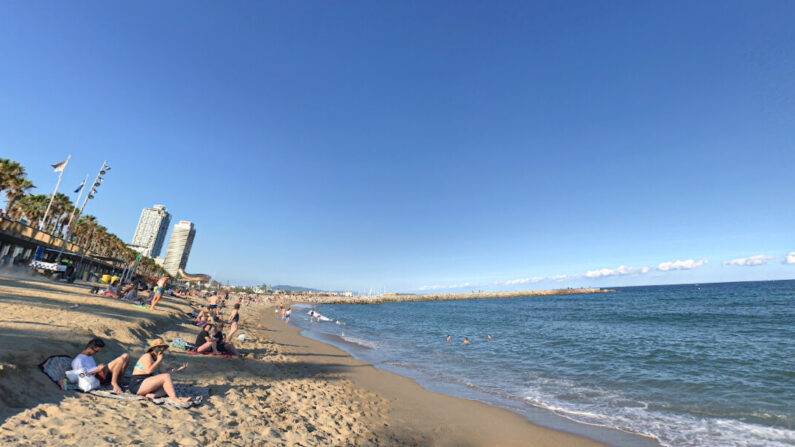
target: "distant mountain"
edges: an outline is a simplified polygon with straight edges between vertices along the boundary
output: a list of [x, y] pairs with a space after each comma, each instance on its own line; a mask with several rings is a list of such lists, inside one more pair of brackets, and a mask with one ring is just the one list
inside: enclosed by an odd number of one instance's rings
[[317, 293], [324, 291], [316, 289], [295, 286], [285, 285], [276, 285], [269, 288], [272, 290], [281, 290], [295, 292], [310, 292]]

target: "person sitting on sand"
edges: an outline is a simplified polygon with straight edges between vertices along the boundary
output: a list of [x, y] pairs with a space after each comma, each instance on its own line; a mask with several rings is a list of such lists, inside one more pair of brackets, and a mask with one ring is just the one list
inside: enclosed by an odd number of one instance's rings
[[195, 320], [196, 325], [202, 326], [211, 320], [211, 316], [208, 307], [203, 307], [196, 317]]
[[217, 350], [223, 353], [229, 353], [233, 355], [239, 356], [240, 354], [236, 349], [234, 345], [227, 340], [224, 336], [223, 331], [224, 326], [223, 323], [219, 323], [216, 327], [216, 331], [214, 335]]
[[[177, 398], [170, 373], [160, 373], [160, 367], [164, 357], [164, 353], [170, 347], [164, 341], [157, 339], [151, 341], [145, 354], [136, 362], [129, 385], [129, 389], [131, 393], [151, 399], [167, 395], [174, 404], [184, 408], [188, 407], [190, 398]], [[173, 373], [180, 372], [186, 368], [188, 364], [184, 364], [178, 368], [172, 370]]]
[[120, 296], [122, 297], [121, 299], [125, 301], [133, 301], [137, 300], [137, 292], [135, 284], [132, 283], [122, 289]]
[[233, 335], [237, 330], [238, 328], [240, 303], [239, 302], [234, 305], [234, 308], [227, 323], [230, 324], [230, 331], [227, 337], [231, 339]]
[[122, 391], [118, 383], [119, 378], [124, 376], [124, 373], [129, 362], [129, 354], [125, 353], [115, 359], [106, 365], [104, 364], [96, 365], [93, 356], [100, 352], [105, 345], [104, 341], [99, 338], [92, 338], [88, 343], [83, 351], [72, 360], [72, 370], [85, 370], [86, 373], [94, 375], [102, 385], [110, 383], [114, 392], [121, 393]]
[[108, 297], [110, 297], [118, 299], [119, 297], [119, 290], [117, 286], [118, 282], [118, 280], [110, 283], [109, 284], [106, 291], [103, 294], [103, 296]]
[[157, 287], [155, 290], [155, 294], [150, 307], [151, 310], [154, 310], [156, 306], [162, 297], [162, 295], [164, 292], [166, 283], [170, 277], [169, 275], [162, 276], [157, 282]]
[[216, 344], [216, 340], [214, 336], [213, 328], [213, 324], [207, 323], [203, 328], [203, 329], [198, 335], [195, 342], [196, 352], [203, 353], [211, 350], [215, 354], [219, 354], [221, 353], [217, 348]]

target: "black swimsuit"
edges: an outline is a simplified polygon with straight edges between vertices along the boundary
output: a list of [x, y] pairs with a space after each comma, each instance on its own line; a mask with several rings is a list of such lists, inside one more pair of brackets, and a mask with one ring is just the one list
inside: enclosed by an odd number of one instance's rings
[[141, 374], [139, 375], [132, 375], [128, 387], [129, 391], [133, 394], [137, 395], [143, 381], [152, 376], [152, 374]]

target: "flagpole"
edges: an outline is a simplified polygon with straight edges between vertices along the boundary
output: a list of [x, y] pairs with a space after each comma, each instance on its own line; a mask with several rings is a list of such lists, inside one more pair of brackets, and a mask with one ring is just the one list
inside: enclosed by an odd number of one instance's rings
[[[57, 193], [60, 184], [62, 179], [63, 173], [67, 164], [71, 157], [70, 153], [63, 167], [59, 172], [58, 180], [56, 184], [55, 189], [51, 197], [47, 208], [44, 215], [43, 223], [46, 224], [48, 215], [52, 205], [54, 197]], [[41, 229], [41, 226], [38, 227]]]
[[77, 211], [81, 197], [89, 176], [89, 174], [87, 174], [82, 184], [81, 183], [81, 188], [78, 196], [73, 208], [69, 221], [67, 225], [67, 234], [70, 233], [71, 224], [75, 216], [75, 212]]
[[66, 245], [72, 233], [71, 228], [72, 222], [74, 218], [84, 189], [89, 176], [87, 173], [83, 182], [80, 187], [80, 190], [72, 211], [69, 221], [67, 225], [66, 233], [63, 238], [63, 242], [62, 247], [57, 256], [56, 261], [58, 263], [62, 255], [65, 250]]

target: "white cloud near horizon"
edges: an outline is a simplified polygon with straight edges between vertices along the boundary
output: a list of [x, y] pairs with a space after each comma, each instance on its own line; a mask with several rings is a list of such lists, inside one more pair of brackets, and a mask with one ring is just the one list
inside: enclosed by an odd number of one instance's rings
[[449, 289], [470, 287], [474, 285], [468, 282], [460, 284], [446, 285], [433, 285], [423, 286], [418, 289], [422, 291], [429, 290]]
[[743, 258], [738, 258], [723, 262], [722, 265], [725, 266], [731, 265], [744, 266], [755, 266], [767, 264], [768, 261], [775, 258], [773, 256], [765, 255], [757, 255]]
[[[635, 267], [621, 265], [613, 269], [604, 268], [588, 271], [584, 274], [571, 276], [563, 274], [546, 277], [539, 276], [514, 279], [494, 282], [493, 285], [503, 285], [507, 286], [538, 283], [544, 281], [554, 281], [559, 282], [569, 279], [575, 280], [584, 278], [593, 279], [618, 276], [643, 275], [650, 272], [652, 268], [647, 266]], [[709, 259], [686, 259], [659, 263], [655, 269], [661, 272], [667, 272], [679, 270], [691, 270], [702, 266], [708, 263]], [[743, 258], [738, 258], [722, 262], [723, 266], [733, 265], [742, 266], [754, 266], [766, 264], [776, 257], [767, 255], [757, 255]], [[479, 285], [468, 282], [459, 284], [445, 285], [430, 285], [422, 286], [417, 290], [426, 291], [474, 287]], [[795, 250], [787, 254], [783, 262], [785, 264], [795, 264]]]
[[630, 267], [622, 265], [614, 269], [609, 269], [605, 268], [596, 270], [590, 270], [586, 272], [584, 276], [591, 279], [614, 276], [622, 276], [638, 274], [644, 274], [650, 271], [650, 267]]
[[497, 284], [508, 285], [512, 285], [532, 283], [536, 283], [541, 281], [544, 280], [544, 277], [534, 277], [530, 278], [523, 278], [510, 280], [499, 283]]
[[675, 270], [688, 270], [699, 267], [707, 263], [709, 261], [706, 259], [701, 259], [697, 261], [692, 259], [685, 260], [678, 260], [671, 262], [663, 262], [657, 265], [657, 270], [665, 272]]

